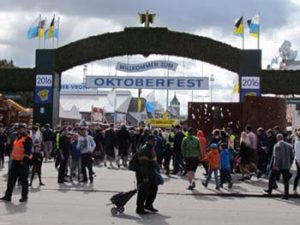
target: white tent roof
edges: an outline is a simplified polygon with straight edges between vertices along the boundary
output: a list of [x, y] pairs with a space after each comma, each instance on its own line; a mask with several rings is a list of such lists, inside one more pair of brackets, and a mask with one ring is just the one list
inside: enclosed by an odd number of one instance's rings
[[[108, 98], [109, 91], [104, 92], [103, 90], [101, 93], [96, 93], [98, 94], [92, 93], [61, 93], [60, 98], [60, 104], [63, 109], [63, 110], [70, 111], [74, 106], [78, 108], [79, 108], [79, 112], [91, 112], [91, 110], [92, 106], [96, 107], [100, 107], [104, 109], [106, 113], [110, 113], [114, 112], [114, 107], [113, 102], [112, 100]], [[117, 91], [116, 104], [116, 109], [127, 100], [127, 99], [132, 97], [131, 92], [129, 91]]]

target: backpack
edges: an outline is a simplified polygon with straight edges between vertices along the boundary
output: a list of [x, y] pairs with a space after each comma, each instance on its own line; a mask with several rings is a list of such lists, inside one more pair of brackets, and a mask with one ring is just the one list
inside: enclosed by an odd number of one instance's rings
[[140, 152], [136, 152], [132, 157], [133, 158], [129, 161], [129, 165], [128, 167], [130, 171], [132, 171], [136, 172], [138, 168], [139, 164], [138, 153]]

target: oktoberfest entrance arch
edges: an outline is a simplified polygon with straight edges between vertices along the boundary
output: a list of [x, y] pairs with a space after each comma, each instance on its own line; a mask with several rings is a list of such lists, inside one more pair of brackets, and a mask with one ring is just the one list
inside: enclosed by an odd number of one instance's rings
[[35, 96], [34, 121], [43, 124], [47, 122], [53, 125], [58, 124], [60, 83], [62, 72], [72, 68], [76, 66], [88, 63], [92, 61], [104, 59], [117, 56], [141, 54], [145, 56], [152, 54], [171, 55], [204, 61], [236, 73], [240, 76], [261, 76], [261, 50], [242, 50], [206, 37], [202, 37], [190, 34], [170, 31], [166, 28], [125, 28], [123, 32], [108, 33], [91, 37], [71, 43], [57, 49], [40, 49], [36, 51], [35, 84]]
[[261, 51], [257, 50], [242, 50], [212, 39], [198, 36], [186, 33], [171, 31], [166, 28], [144, 28], [127, 28], [123, 31], [119, 32], [102, 34], [74, 42], [56, 49], [50, 50], [42, 49], [36, 51], [36, 68], [0, 69], [0, 91], [27, 91], [36, 92], [36, 97], [40, 98], [35, 99], [34, 116], [34, 121], [42, 124], [49, 123], [55, 126], [58, 121], [59, 99], [60, 82], [62, 72], [77, 66], [96, 60], [104, 59], [109, 57], [141, 54], [145, 56], [152, 54], [173, 55], [203, 61], [220, 67], [238, 74], [240, 76], [245, 74], [260, 77], [261, 93], [266, 94], [300, 94], [300, 71], [285, 71], [261, 70]]

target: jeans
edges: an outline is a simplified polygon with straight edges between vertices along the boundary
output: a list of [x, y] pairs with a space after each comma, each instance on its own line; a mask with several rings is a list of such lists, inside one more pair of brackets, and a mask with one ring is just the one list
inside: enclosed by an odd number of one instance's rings
[[218, 170], [220, 169], [209, 169], [207, 176], [207, 178], [205, 182], [206, 187], [207, 186], [211, 178], [212, 173], [214, 173], [215, 180], [216, 186], [216, 188], [219, 188], [220, 187], [219, 183], [218, 174]]
[[78, 180], [79, 180], [81, 173], [81, 158], [75, 159], [72, 158], [71, 169], [71, 175], [70, 173], [71, 180], [75, 174], [75, 176], [76, 176]]
[[179, 172], [179, 171], [183, 172], [185, 170], [185, 166], [182, 154], [180, 153], [175, 152], [174, 155], [174, 172]]

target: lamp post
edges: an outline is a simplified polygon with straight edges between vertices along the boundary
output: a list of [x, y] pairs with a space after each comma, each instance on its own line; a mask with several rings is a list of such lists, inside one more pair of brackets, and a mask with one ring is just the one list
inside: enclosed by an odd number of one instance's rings
[[215, 81], [214, 76], [214, 74], [211, 74], [210, 79], [210, 87], [211, 95], [210, 93], [211, 98], [211, 102], [213, 102], [213, 82]]

